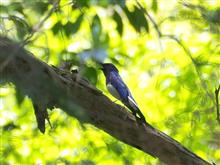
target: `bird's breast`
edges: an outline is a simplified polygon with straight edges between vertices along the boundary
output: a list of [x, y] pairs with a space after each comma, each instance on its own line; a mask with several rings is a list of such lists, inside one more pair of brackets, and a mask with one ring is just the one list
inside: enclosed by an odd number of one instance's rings
[[116, 88], [110, 83], [108, 83], [107, 86], [108, 91], [110, 92], [112, 96], [114, 96], [116, 99], [121, 100], [120, 96]]

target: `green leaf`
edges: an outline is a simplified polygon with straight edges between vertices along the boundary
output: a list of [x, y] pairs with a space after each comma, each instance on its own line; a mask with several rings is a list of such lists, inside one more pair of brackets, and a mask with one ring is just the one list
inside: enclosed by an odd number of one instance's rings
[[120, 35], [122, 35], [123, 31], [123, 23], [121, 17], [118, 13], [119, 12], [115, 11], [114, 12], [113, 18], [117, 24], [117, 30]]
[[46, 2], [39, 1], [37, 2], [36, 2], [31, 6], [34, 10], [40, 14], [42, 14], [46, 12], [48, 8], [48, 5], [50, 5]]
[[0, 6], [0, 13], [7, 13], [9, 9], [8, 8], [7, 6], [1, 5]]
[[152, 10], [156, 13], [158, 8], [158, 5], [157, 0], [152, 0], [152, 7], [151, 5]]
[[91, 1], [87, 0], [76, 0], [78, 1], [73, 0], [74, 4], [73, 2], [72, 9], [76, 9], [84, 7], [89, 7], [89, 2]]
[[59, 32], [60, 28], [61, 30], [63, 26], [60, 21], [58, 22], [53, 26], [51, 30], [52, 30], [53, 34], [55, 35]]
[[216, 8], [218, 9], [208, 11], [205, 15], [204, 17], [210, 22], [217, 24], [220, 24], [220, 8]]
[[17, 33], [17, 35], [19, 39], [23, 39], [26, 34], [30, 32], [30, 28], [26, 21], [21, 18], [14, 16], [9, 16], [9, 19], [13, 21], [16, 27]]
[[64, 31], [67, 36], [71, 36], [69, 35], [74, 34], [79, 30], [82, 20], [83, 20], [83, 14], [81, 14], [74, 23], [70, 22], [70, 21], [65, 24], [63, 28], [64, 28]]
[[119, 6], [124, 7], [126, 3], [125, 0], [109, 0], [110, 2], [108, 3], [114, 4], [118, 4]]
[[2, 127], [4, 131], [13, 131], [11, 130], [16, 129], [20, 127], [16, 125], [15, 126], [14, 122], [11, 122], [7, 124]]
[[23, 8], [22, 3], [18, 2], [14, 2], [12, 3], [8, 4], [10, 5], [0, 5], [0, 13], [4, 13], [5, 11], [5, 13], [12, 12], [16, 11], [23, 14]]
[[83, 68], [82, 72], [81, 72], [83, 76], [85, 76], [94, 86], [97, 82], [97, 76], [98, 78], [97, 70], [95, 68], [91, 67], [86, 67], [84, 68]]
[[134, 27], [137, 32], [141, 32], [141, 29], [143, 29], [147, 32], [149, 32], [149, 27], [148, 22], [142, 10], [136, 7], [135, 6], [135, 10], [131, 12], [132, 11], [129, 11], [127, 7], [124, 7], [123, 9], [129, 20], [129, 21], [133, 27]]
[[10, 7], [12, 11], [17, 11], [21, 13], [23, 13], [23, 8], [22, 3], [18, 2], [14, 2], [9, 5], [9, 7]]
[[99, 15], [95, 15], [93, 19], [92, 26], [91, 30], [92, 28], [92, 33], [93, 41], [96, 47], [98, 44], [99, 46], [100, 36], [102, 32], [101, 20], [100, 19], [98, 16]]

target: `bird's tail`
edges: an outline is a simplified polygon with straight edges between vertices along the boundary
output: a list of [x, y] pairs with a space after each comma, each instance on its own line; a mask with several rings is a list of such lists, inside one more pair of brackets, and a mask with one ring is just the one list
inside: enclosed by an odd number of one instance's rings
[[128, 103], [124, 103], [132, 112], [133, 114], [136, 118], [137, 119], [143, 123], [147, 124], [145, 123], [147, 123], [145, 118], [141, 111], [140, 110], [136, 103], [132, 98]]
[[131, 109], [133, 114], [136, 118], [137, 119], [141, 121], [141, 122], [146, 124], [146, 120], [144, 116], [138, 107], [135, 109]]
[[146, 124], [146, 120], [144, 116], [140, 110], [138, 107], [138, 109], [136, 115], [137, 113], [140, 118], [142, 122]]

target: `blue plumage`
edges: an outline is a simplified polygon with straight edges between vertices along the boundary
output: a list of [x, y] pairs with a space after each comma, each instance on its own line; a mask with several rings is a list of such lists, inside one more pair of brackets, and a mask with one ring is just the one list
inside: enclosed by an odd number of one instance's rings
[[[106, 85], [109, 92], [117, 99], [118, 99], [123, 102], [124, 105], [130, 109], [135, 117], [139, 119], [143, 122], [146, 123], [145, 118], [138, 107], [138, 106], [131, 94], [130, 90], [129, 89], [120, 76], [119, 73], [118, 69], [112, 64], [108, 63], [102, 64], [103, 68], [102, 69], [106, 78]], [[138, 113], [138, 117], [137, 115]]]

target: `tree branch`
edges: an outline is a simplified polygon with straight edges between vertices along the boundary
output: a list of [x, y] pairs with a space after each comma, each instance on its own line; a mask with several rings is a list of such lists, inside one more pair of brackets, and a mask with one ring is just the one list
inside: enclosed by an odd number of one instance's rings
[[14, 43], [6, 38], [0, 37], [0, 66], [9, 57], [13, 54], [13, 59], [11, 59], [5, 67], [0, 70], [0, 80], [6, 82], [11, 82], [15, 84], [16, 88], [23, 92], [23, 94], [27, 95], [31, 98], [33, 102], [37, 102], [48, 108], [56, 107], [60, 108], [71, 116], [76, 117], [81, 122], [90, 123], [110, 134], [112, 136], [123, 142], [155, 157], [168, 164], [186, 165], [206, 165], [210, 164], [184, 147], [179, 143], [170, 137], [149, 125], [139, 125], [133, 116], [124, 108], [114, 103], [100, 91], [91, 85], [77, 73], [72, 73], [49, 66], [45, 63], [37, 59], [30, 53], [17, 44]]

